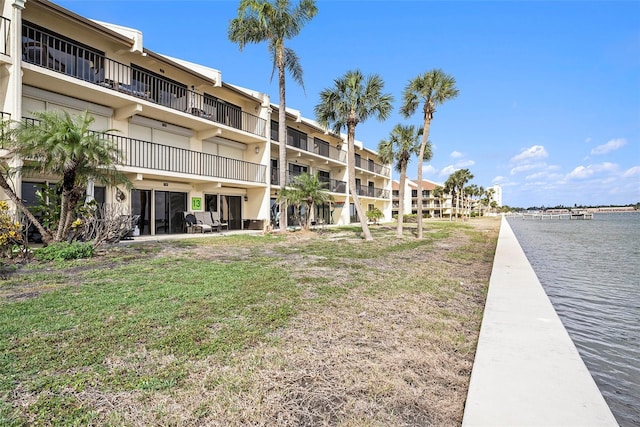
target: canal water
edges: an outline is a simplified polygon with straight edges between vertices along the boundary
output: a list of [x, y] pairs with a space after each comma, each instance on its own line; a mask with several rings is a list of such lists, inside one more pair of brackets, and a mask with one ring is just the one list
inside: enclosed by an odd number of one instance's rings
[[593, 220], [524, 220], [520, 217], [510, 217], [508, 221], [557, 312], [618, 422], [622, 426], [640, 426], [640, 213], [596, 213]]

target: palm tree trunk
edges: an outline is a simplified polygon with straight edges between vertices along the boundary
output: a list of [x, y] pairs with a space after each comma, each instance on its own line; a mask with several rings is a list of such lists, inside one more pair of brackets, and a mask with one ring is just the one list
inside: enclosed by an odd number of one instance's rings
[[49, 231], [45, 230], [40, 222], [28, 209], [24, 204], [21, 199], [17, 197], [17, 196], [2, 174], [0, 174], [0, 188], [2, 188], [10, 199], [12, 200], [18, 210], [20, 210], [27, 218], [36, 228], [41, 235], [44, 243], [46, 244], [50, 243], [53, 239], [53, 237]]
[[398, 218], [397, 223], [397, 237], [401, 238], [403, 235], [403, 227], [404, 205], [403, 206], [404, 199], [404, 193], [406, 178], [406, 170], [407, 166], [404, 162], [403, 164], [401, 164], [399, 196]]
[[366, 217], [363, 210], [357, 193], [355, 175], [355, 125], [349, 122], [348, 127], [348, 135], [347, 139], [348, 143], [348, 168], [350, 193], [360, 222], [365, 240], [373, 240], [372, 236], [367, 223]]
[[[279, 158], [278, 162], [279, 170], [279, 180], [280, 188], [284, 189], [286, 186], [287, 164], [286, 157], [287, 130], [286, 125], [286, 100], [285, 77], [285, 73], [284, 52], [282, 44], [277, 48], [277, 62], [279, 85], [279, 107], [278, 114]], [[279, 205], [280, 215], [279, 224], [280, 230], [287, 230], [288, 225], [287, 210], [287, 203], [284, 198]]]
[[423, 189], [422, 183], [424, 156], [426, 146], [428, 139], [430, 127], [430, 120], [429, 116], [425, 114], [424, 126], [421, 144], [418, 157], [418, 190], [417, 223], [417, 238], [422, 240], [423, 236], [422, 211], [422, 187]]

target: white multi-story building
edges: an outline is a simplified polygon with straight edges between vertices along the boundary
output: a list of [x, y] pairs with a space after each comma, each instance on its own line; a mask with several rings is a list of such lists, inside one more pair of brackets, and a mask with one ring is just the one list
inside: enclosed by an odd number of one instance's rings
[[[429, 180], [422, 179], [422, 212], [424, 218], [441, 218], [450, 216], [452, 207], [452, 197], [448, 194], [444, 194], [440, 197], [436, 197], [434, 190], [438, 187], [444, 186]], [[398, 205], [403, 202], [403, 210], [405, 214], [416, 214], [419, 202], [418, 193], [418, 182], [411, 180], [405, 179], [404, 200], [400, 201], [399, 192], [400, 185], [399, 181], [393, 181], [392, 194], [392, 215], [398, 215]]]
[[[110, 136], [123, 153], [121, 169], [135, 185], [133, 190], [95, 187], [94, 196], [98, 202], [120, 204], [133, 215], [140, 215], [140, 233], [150, 235], [185, 232], [183, 213], [187, 211], [218, 211], [231, 229], [262, 228], [272, 220], [273, 206], [280, 188], [278, 168], [287, 167], [288, 181], [302, 172], [317, 173], [336, 201], [316, 208], [315, 219], [339, 225], [357, 221], [347, 186], [347, 154], [343, 136], [333, 134], [293, 109], [287, 111], [287, 165], [278, 165], [278, 106], [271, 103], [268, 96], [256, 90], [246, 89], [224, 81], [221, 71], [160, 54], [145, 47], [141, 33], [136, 30], [89, 20], [46, 0], [9, 0], [1, 2], [0, 37], [0, 109], [3, 119], [16, 120], [33, 117], [33, 112], [61, 110], [77, 113], [87, 110], [95, 119], [94, 130], [113, 129], [119, 131]], [[355, 160], [357, 191], [365, 209], [377, 207], [391, 220], [391, 170], [380, 163], [377, 153], [357, 143]], [[35, 204], [35, 191], [43, 184], [56, 182], [60, 177], [44, 175], [26, 178], [18, 175], [14, 180], [16, 193], [28, 204]], [[10, 161], [6, 150], [0, 153], [6, 163]]]

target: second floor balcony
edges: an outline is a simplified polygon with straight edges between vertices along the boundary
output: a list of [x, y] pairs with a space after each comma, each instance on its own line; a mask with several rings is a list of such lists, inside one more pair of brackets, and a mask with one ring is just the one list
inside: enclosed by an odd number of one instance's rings
[[133, 97], [198, 117], [258, 136], [266, 136], [266, 120], [246, 112], [239, 107], [207, 93], [201, 93], [186, 84], [158, 75], [139, 66], [124, 64], [106, 57], [104, 53], [78, 43], [74, 43], [56, 35], [25, 23], [23, 27], [22, 48], [22, 61], [32, 64]]
[[[318, 180], [324, 184], [324, 190], [334, 193], [346, 194], [347, 184], [345, 181], [330, 179], [319, 177]], [[272, 168], [271, 171], [271, 181], [270, 181], [272, 185], [280, 185], [279, 168]], [[296, 173], [291, 171], [287, 171], [286, 179], [287, 185], [292, 184], [296, 177], [300, 176], [302, 173]]]
[[380, 188], [358, 185], [356, 187], [358, 196], [377, 198], [381, 198], [388, 199], [390, 195], [389, 190], [384, 189]]
[[[112, 134], [105, 134], [104, 138], [113, 142], [121, 154], [120, 163], [125, 168], [145, 169], [152, 173], [164, 173], [168, 172], [210, 178], [214, 178], [243, 183], [266, 184], [267, 180], [266, 175], [267, 166], [232, 158], [190, 150]], [[38, 120], [26, 118], [27, 123], [36, 124]]]
[[373, 159], [363, 160], [360, 155], [356, 154], [355, 159], [355, 167], [364, 170], [374, 173], [386, 176], [390, 175], [389, 174], [389, 168], [385, 166], [375, 163]]

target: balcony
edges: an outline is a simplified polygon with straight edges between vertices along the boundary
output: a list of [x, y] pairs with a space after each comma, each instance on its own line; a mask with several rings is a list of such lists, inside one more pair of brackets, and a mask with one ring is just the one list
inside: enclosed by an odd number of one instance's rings
[[159, 105], [259, 136], [265, 136], [267, 120], [243, 111], [238, 107], [227, 103], [211, 95], [199, 93], [183, 84], [155, 74], [135, 65], [129, 66], [105, 57], [104, 54], [87, 47], [60, 38], [23, 23], [22, 61], [33, 64], [68, 76]]
[[389, 168], [385, 166], [376, 163], [371, 159], [363, 161], [360, 155], [355, 155], [355, 167], [364, 170], [385, 176], [389, 176]]
[[161, 171], [179, 173], [255, 183], [266, 184], [266, 166], [240, 160], [154, 143], [115, 135], [107, 135], [117, 146], [123, 155], [121, 162], [125, 166]]
[[[121, 166], [145, 169], [157, 171], [177, 173], [253, 183], [266, 184], [266, 166], [231, 158], [185, 149], [155, 143], [111, 134], [105, 134], [104, 138], [113, 142], [122, 155], [120, 162]], [[36, 124], [39, 120], [24, 118], [27, 123]]]
[[[335, 193], [346, 194], [347, 183], [345, 181], [341, 181], [333, 179], [324, 179], [319, 177], [319, 181], [325, 184], [325, 189], [330, 192]], [[271, 168], [271, 185], [279, 185], [280, 180], [279, 177], [279, 168]], [[287, 185], [290, 185], [296, 177], [301, 175], [301, 173], [293, 173], [288, 170], [286, 179], [287, 181]]]
[[9, 55], [9, 48], [10, 26], [11, 22], [8, 18], [0, 17], [0, 53], [5, 55]]
[[375, 187], [361, 186], [356, 186], [357, 195], [367, 197], [388, 199], [390, 194], [389, 190], [384, 189]]
[[[287, 145], [294, 148], [344, 163], [346, 163], [346, 152], [338, 149], [327, 142], [318, 138], [310, 138], [310, 142], [308, 138], [294, 138], [290, 136], [288, 131], [287, 140]], [[277, 144], [279, 141], [279, 133], [277, 127], [271, 127], [271, 140]], [[273, 123], [277, 125], [277, 121]]]

